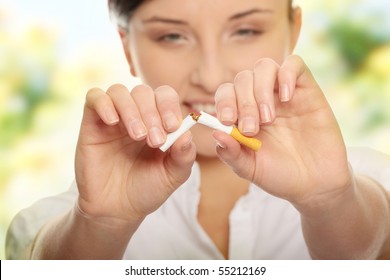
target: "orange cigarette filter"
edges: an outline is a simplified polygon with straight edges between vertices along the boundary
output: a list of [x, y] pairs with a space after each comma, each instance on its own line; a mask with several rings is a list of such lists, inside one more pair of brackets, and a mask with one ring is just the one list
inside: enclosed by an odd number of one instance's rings
[[259, 140], [255, 138], [249, 137], [247, 137], [240, 133], [240, 131], [235, 127], [234, 126], [230, 134], [233, 138], [243, 145], [255, 151], [257, 151], [261, 148], [262, 142]]
[[259, 139], [250, 137], [247, 137], [240, 133], [240, 131], [234, 126], [228, 126], [224, 125], [216, 118], [215, 117], [204, 112], [200, 112], [200, 115], [192, 114], [191, 115], [193, 119], [199, 123], [217, 130], [222, 131], [230, 135], [236, 140], [243, 145], [255, 151], [258, 151], [261, 147], [262, 143]]

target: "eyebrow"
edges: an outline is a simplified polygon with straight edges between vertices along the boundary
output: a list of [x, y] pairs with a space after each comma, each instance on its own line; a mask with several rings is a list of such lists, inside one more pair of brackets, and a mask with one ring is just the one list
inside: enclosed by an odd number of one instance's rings
[[269, 13], [270, 14], [274, 12], [270, 9], [263, 9], [255, 8], [246, 11], [240, 12], [229, 17], [229, 19], [230, 21], [239, 19], [253, 14], [261, 13], [261, 14], [265, 13]]
[[144, 22], [142, 23], [166, 23], [170, 24], [185, 25], [188, 23], [182, 20], [167, 18], [165, 18], [157, 16], [154, 16], [150, 18], [142, 21]]
[[[152, 16], [151, 18], [143, 20], [143, 23], [163, 23], [181, 25], [185, 25], [189, 24], [186, 21], [172, 18], [166, 18], [158, 16]], [[229, 17], [228, 20], [231, 21], [237, 20], [253, 14], [260, 13], [273, 13], [273, 11], [269, 9], [263, 9], [256, 8], [237, 13]]]

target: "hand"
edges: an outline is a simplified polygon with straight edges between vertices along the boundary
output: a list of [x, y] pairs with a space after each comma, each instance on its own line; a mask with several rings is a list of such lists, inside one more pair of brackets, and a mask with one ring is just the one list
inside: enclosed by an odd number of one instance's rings
[[93, 218], [98, 218], [106, 223], [131, 222], [142, 219], [148, 214], [155, 210], [189, 177], [196, 153], [191, 138], [190, 132], [182, 136], [171, 148], [168, 152], [164, 153], [157, 149], [165, 140], [166, 133], [177, 129], [182, 119], [178, 96], [174, 90], [166, 86], [153, 90], [146, 86], [136, 86], [131, 93], [123, 86], [116, 85], [109, 88], [107, 92], [97, 89], [90, 90], [87, 95], [76, 153], [75, 164], [77, 185], [79, 190], [79, 208], [87, 215]]
[[262, 148], [258, 152], [254, 152], [240, 145], [226, 134], [215, 132], [214, 136], [223, 148], [217, 148], [218, 155], [240, 176], [253, 182], [271, 194], [288, 200], [298, 207], [314, 207], [327, 199], [335, 197], [347, 190], [351, 185], [352, 176], [347, 161], [345, 146], [337, 123], [331, 109], [319, 87], [304, 62], [298, 56], [289, 56], [281, 66], [269, 59], [262, 59], [257, 62], [253, 71], [243, 71], [237, 75], [233, 84], [223, 84], [216, 93], [216, 105], [218, 118], [226, 124], [238, 123], [239, 130], [247, 136], [255, 136], [263, 142]]

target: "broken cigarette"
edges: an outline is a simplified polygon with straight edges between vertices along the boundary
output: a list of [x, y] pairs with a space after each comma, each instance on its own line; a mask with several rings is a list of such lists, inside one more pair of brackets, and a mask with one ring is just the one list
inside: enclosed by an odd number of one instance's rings
[[194, 113], [189, 114], [183, 121], [179, 129], [174, 132], [168, 134], [166, 141], [159, 149], [164, 152], [172, 146], [176, 140], [193, 126], [197, 123], [199, 123], [209, 127], [226, 133], [230, 135], [239, 142], [245, 146], [255, 151], [259, 150], [261, 146], [261, 141], [255, 138], [245, 137], [247, 136], [242, 135], [236, 127], [223, 125], [218, 119], [206, 113], [201, 111], [199, 116]]

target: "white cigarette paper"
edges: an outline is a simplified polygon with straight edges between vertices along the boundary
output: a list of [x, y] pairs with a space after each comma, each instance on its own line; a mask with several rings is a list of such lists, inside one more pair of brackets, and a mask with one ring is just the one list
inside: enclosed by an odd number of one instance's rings
[[164, 152], [170, 148], [180, 136], [181, 136], [186, 132], [193, 126], [197, 123], [190, 114], [186, 118], [184, 118], [180, 126], [177, 130], [173, 132], [168, 134], [167, 137], [166, 141], [160, 148], [160, 150]]
[[224, 132], [230, 135], [233, 129], [233, 126], [228, 126], [224, 125], [215, 117], [202, 111], [201, 111], [198, 119], [198, 123], [210, 127], [210, 128]]

